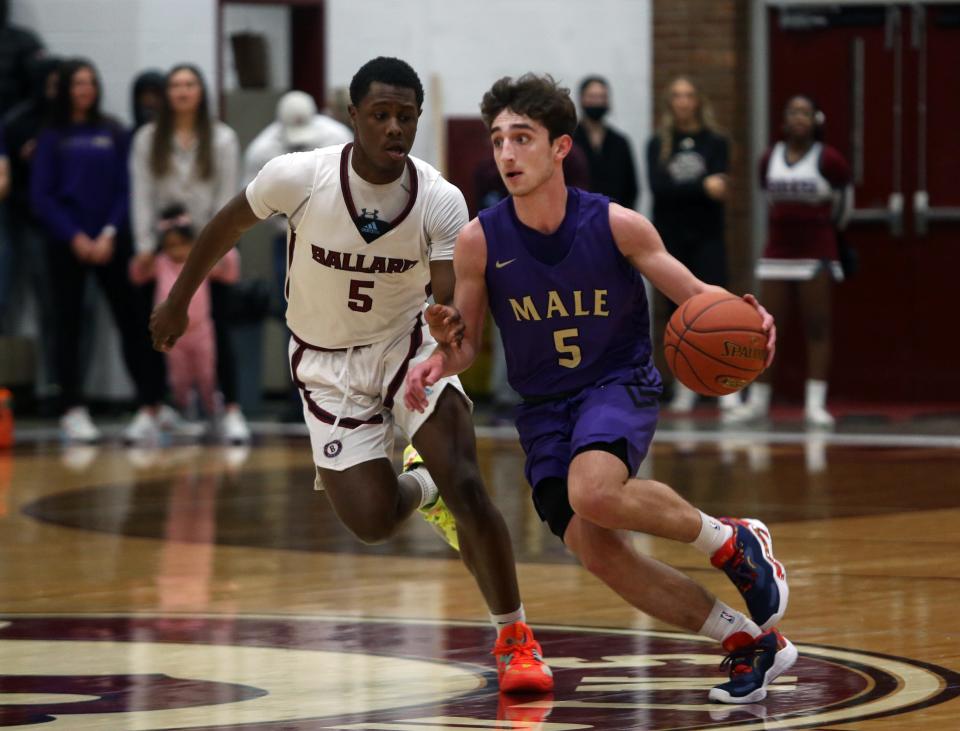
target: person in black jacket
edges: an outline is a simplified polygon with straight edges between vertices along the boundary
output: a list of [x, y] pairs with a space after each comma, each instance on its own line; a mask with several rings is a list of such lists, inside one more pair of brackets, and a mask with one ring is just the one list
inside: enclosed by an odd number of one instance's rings
[[[651, 189], [654, 195], [653, 222], [670, 253], [688, 267], [698, 278], [712, 285], [726, 286], [727, 266], [724, 236], [724, 203], [729, 193], [727, 139], [718, 133], [711, 106], [689, 78], [677, 77], [667, 86], [663, 100], [663, 112], [657, 132], [647, 144], [647, 160]], [[697, 395], [676, 381], [670, 411], [684, 413], [693, 410]], [[721, 398], [720, 405], [723, 410], [735, 407], [740, 401], [737, 394]], [[665, 301], [668, 318], [677, 307]]]
[[53, 57], [45, 56], [33, 60], [28, 66], [31, 96], [14, 107], [1, 119], [11, 178], [9, 196], [5, 201], [9, 238], [7, 267], [0, 275], [0, 290], [6, 290], [5, 295], [0, 292], [0, 320], [12, 326], [14, 303], [17, 299], [13, 289], [23, 293], [29, 292], [34, 296], [37, 321], [36, 341], [39, 365], [37, 374], [36, 393], [44, 410], [53, 407], [59, 389], [54, 349], [54, 335], [57, 326], [44, 236], [39, 222], [32, 214], [30, 200], [30, 173], [38, 136], [41, 130], [51, 119], [57, 88], [60, 60]]
[[18, 103], [30, 97], [30, 89], [29, 64], [43, 53], [43, 44], [33, 32], [21, 27], [8, 24], [9, 0], [0, 0], [0, 117], [6, 114]]
[[607, 196], [613, 201], [627, 208], [637, 208], [639, 188], [630, 142], [623, 134], [602, 122], [610, 107], [610, 94], [609, 83], [602, 77], [593, 75], [585, 78], [580, 84], [580, 102], [582, 117], [573, 137], [575, 143], [586, 155], [589, 164], [591, 183], [590, 190]]

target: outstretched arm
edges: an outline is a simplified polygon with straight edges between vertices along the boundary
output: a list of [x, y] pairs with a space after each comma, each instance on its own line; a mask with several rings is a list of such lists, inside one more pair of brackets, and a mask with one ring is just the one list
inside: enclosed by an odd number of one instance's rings
[[[647, 219], [633, 211], [611, 203], [610, 208], [610, 223], [614, 238], [619, 250], [641, 274], [645, 276], [656, 288], [678, 305], [695, 295], [705, 292], [727, 292], [724, 288], [707, 284], [696, 277], [679, 261], [668, 252], [655, 228]], [[757, 310], [763, 319], [763, 329], [767, 334], [768, 366], [772, 362], [775, 350], [776, 330], [773, 318], [751, 293], [742, 298]]]
[[166, 300], [157, 307], [151, 316], [150, 325], [154, 348], [168, 352], [187, 328], [187, 309], [194, 294], [216, 263], [234, 246], [241, 235], [260, 220], [250, 207], [245, 195], [242, 191], [228, 202], [201, 231], [179, 276]]
[[429, 357], [409, 371], [406, 378], [405, 401], [409, 408], [422, 412], [427, 404], [426, 388], [446, 376], [458, 374], [467, 369], [473, 362], [480, 348], [485, 315], [488, 303], [485, 279], [486, 255], [486, 242], [479, 220], [474, 219], [461, 232], [457, 241], [454, 257], [454, 269], [456, 284], [453, 300], [454, 306], [436, 304], [427, 309], [427, 318], [432, 330], [446, 328], [450, 332], [459, 331], [459, 336], [440, 343]]

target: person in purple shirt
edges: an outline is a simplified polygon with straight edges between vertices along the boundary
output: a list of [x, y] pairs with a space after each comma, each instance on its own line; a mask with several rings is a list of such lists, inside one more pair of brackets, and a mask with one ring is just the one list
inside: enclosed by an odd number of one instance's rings
[[[477, 354], [488, 304], [503, 340], [510, 383], [522, 397], [516, 424], [527, 459], [525, 471], [539, 515], [589, 570], [634, 606], [660, 620], [718, 640], [729, 654], [730, 679], [710, 691], [711, 701], [748, 704], [765, 698], [768, 684], [796, 662], [797, 650], [774, 627], [787, 609], [788, 589], [784, 568], [773, 556], [769, 530], [757, 519], [714, 518], [702, 513], [662, 482], [635, 477], [655, 432], [661, 381], [652, 361], [647, 302], [642, 275], [677, 304], [701, 292], [726, 290], [703, 283], [667, 251], [649, 220], [603, 196], [565, 186], [562, 164], [570, 149], [577, 116], [568, 92], [549, 77], [531, 75], [498, 80], [482, 99], [481, 113], [490, 131], [495, 160], [510, 196], [469, 223], [461, 232], [454, 251], [455, 305], [432, 305], [426, 316], [439, 345], [431, 356], [407, 372], [405, 400], [410, 409], [422, 409], [428, 389], [442, 377], [466, 370]], [[631, 530], [691, 544], [727, 574], [745, 599], [750, 617], [725, 604], [684, 574], [636, 550]], [[773, 319], [750, 294], [743, 298], [761, 313], [771, 359], [776, 341]]]
[[154, 379], [148, 377], [153, 358], [147, 333], [138, 319], [133, 290], [127, 275], [127, 264], [132, 252], [128, 226], [129, 189], [127, 168], [128, 134], [118, 123], [100, 112], [100, 85], [96, 69], [88, 60], [74, 59], [64, 63], [60, 73], [52, 123], [37, 139], [30, 186], [31, 205], [46, 234], [51, 279], [57, 315], [57, 366], [64, 410], [60, 425], [68, 441], [95, 442], [101, 435], [91, 420], [81, 392], [80, 339], [87, 324], [79, 314], [87, 274], [94, 273], [107, 300], [119, 330], [125, 363], [137, 388], [137, 400], [142, 404], [156, 404], [164, 394], [153, 392]]

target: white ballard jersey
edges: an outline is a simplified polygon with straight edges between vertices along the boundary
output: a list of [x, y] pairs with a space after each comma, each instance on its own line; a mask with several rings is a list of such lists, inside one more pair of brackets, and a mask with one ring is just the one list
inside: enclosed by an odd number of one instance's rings
[[[268, 162], [246, 189], [246, 197], [254, 213], [262, 219], [277, 214], [286, 214], [290, 225], [287, 250], [287, 324], [297, 340], [310, 348], [336, 349], [367, 345], [410, 332], [428, 295], [430, 279], [429, 260], [452, 260], [454, 240], [469, 218], [462, 193], [429, 164], [408, 155], [405, 173], [398, 180], [384, 186], [365, 184], [361, 195], [362, 213], [358, 213], [350, 183], [351, 177], [360, 182], [350, 167], [351, 143], [280, 156]], [[379, 210], [389, 211], [400, 186], [406, 204], [386, 221], [378, 219]], [[379, 204], [379, 188], [383, 188], [384, 204]]]

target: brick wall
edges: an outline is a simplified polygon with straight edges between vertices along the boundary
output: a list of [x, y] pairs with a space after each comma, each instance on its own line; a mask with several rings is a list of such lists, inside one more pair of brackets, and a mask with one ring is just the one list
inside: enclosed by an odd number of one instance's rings
[[655, 107], [654, 128], [660, 115], [663, 88], [673, 77], [683, 74], [692, 76], [712, 102], [717, 119], [731, 141], [731, 174], [734, 180], [733, 196], [727, 205], [727, 243], [730, 262], [730, 286], [740, 292], [750, 285], [752, 256], [749, 233], [749, 186], [754, 164], [749, 159], [749, 3], [739, 0], [653, 0], [653, 96]]
[[[733, 179], [733, 194], [727, 205], [727, 246], [729, 266], [729, 287], [736, 292], [749, 291], [753, 258], [750, 237], [750, 181], [755, 165], [749, 158], [749, 91], [750, 7], [746, 0], [652, 0], [653, 55], [652, 92], [654, 111], [652, 123], [655, 130], [661, 111], [662, 92], [667, 83], [677, 75], [690, 75], [712, 102], [717, 120], [730, 141], [730, 173]], [[655, 332], [663, 333], [663, 307], [659, 307]]]

